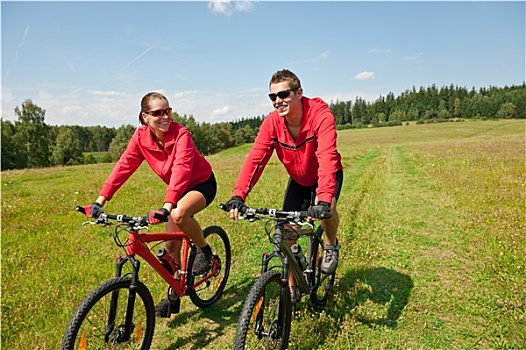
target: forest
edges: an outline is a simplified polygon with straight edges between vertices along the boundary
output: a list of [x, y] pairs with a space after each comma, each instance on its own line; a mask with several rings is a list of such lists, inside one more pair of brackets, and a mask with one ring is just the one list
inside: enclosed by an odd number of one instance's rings
[[[415, 122], [419, 124], [440, 122], [461, 121], [471, 119], [495, 119], [526, 118], [526, 82], [518, 86], [493, 87], [469, 90], [465, 88], [452, 85], [439, 88], [435, 86], [408, 89], [396, 97], [392, 92], [371, 102], [358, 97], [353, 101], [331, 101], [327, 103], [334, 115], [338, 130], [356, 128], [394, 126]], [[46, 124], [45, 117], [46, 111], [28, 99], [15, 108], [16, 122], [1, 119], [1, 170], [114, 162], [120, 157], [137, 126], [125, 125], [118, 128], [101, 126], [87, 126], [67, 125], [55, 126]], [[265, 116], [256, 116], [220, 123], [197, 122], [193, 115], [180, 115], [173, 113], [174, 120], [184, 125], [192, 132], [195, 144], [203, 155], [209, 155], [235, 146], [253, 141]]]

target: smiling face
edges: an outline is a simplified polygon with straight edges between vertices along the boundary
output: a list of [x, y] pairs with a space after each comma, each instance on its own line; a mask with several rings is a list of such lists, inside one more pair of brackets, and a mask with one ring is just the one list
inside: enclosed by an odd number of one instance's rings
[[270, 92], [269, 96], [271, 99], [273, 107], [277, 110], [278, 114], [282, 117], [286, 117], [290, 116], [301, 115], [302, 109], [301, 99], [303, 95], [302, 87], [297, 88], [291, 87], [289, 81], [282, 81], [277, 83], [271, 83], [269, 88]]
[[150, 99], [148, 103], [148, 107], [146, 111], [142, 112], [142, 119], [145, 125], [148, 125], [152, 131], [160, 141], [164, 141], [164, 134], [168, 131], [170, 124], [172, 121], [171, 109], [168, 102], [165, 98], [159, 98], [155, 97]]

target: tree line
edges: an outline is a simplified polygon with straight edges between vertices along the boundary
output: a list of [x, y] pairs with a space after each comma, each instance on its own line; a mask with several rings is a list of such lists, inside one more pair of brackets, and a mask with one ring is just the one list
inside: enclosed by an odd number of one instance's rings
[[[334, 115], [337, 128], [342, 129], [401, 125], [410, 121], [421, 123], [440, 122], [475, 118], [486, 119], [526, 118], [526, 82], [519, 86], [482, 88], [477, 91], [451, 85], [439, 88], [434, 85], [407, 90], [396, 97], [390, 93], [372, 102], [368, 102], [359, 97], [352, 101], [330, 101], [329, 106]], [[100, 162], [114, 162], [120, 157], [136, 127], [132, 125], [124, 125], [118, 128], [101, 126], [53, 126], [45, 124], [45, 110], [38, 106], [29, 99], [15, 108], [16, 122], [1, 119], [1, 170], [32, 168], [65, 165], [90, 164]], [[174, 113], [173, 118], [191, 131], [197, 148], [205, 155], [213, 154], [225, 149], [253, 141], [265, 115], [212, 124], [204, 122], [198, 123], [193, 116], [181, 115]]]

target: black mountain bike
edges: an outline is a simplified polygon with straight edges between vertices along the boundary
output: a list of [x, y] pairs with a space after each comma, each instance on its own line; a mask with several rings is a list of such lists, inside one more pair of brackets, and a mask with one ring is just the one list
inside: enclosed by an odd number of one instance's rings
[[[320, 268], [324, 243], [321, 238], [323, 231], [320, 225], [315, 229], [313, 221], [307, 221], [307, 211], [283, 211], [275, 209], [259, 209], [243, 207], [240, 212], [251, 222], [266, 219], [265, 230], [270, 242], [273, 246], [273, 252], [262, 254], [262, 273], [251, 289], [244, 303], [237, 329], [234, 349], [286, 349], [288, 345], [292, 315], [303, 295], [309, 295], [312, 302], [317, 308], [325, 306], [334, 284], [335, 272], [328, 274], [323, 273]], [[306, 246], [306, 255], [302, 253], [301, 245]], [[288, 241], [298, 242], [291, 246]]]

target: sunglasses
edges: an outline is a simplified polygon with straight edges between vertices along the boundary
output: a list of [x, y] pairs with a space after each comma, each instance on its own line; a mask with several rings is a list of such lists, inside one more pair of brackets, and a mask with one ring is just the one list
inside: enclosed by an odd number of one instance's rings
[[147, 114], [157, 117], [161, 117], [166, 114], [169, 118], [172, 114], [172, 108], [170, 107], [166, 109], [165, 109], [146, 111]]
[[288, 97], [292, 91], [295, 91], [299, 89], [297, 88], [293, 88], [295, 89], [290, 89], [281, 91], [277, 93], [272, 93], [268, 94], [269, 97], [271, 101], [276, 101], [277, 97], [281, 98], [279, 99], [284, 99]]

